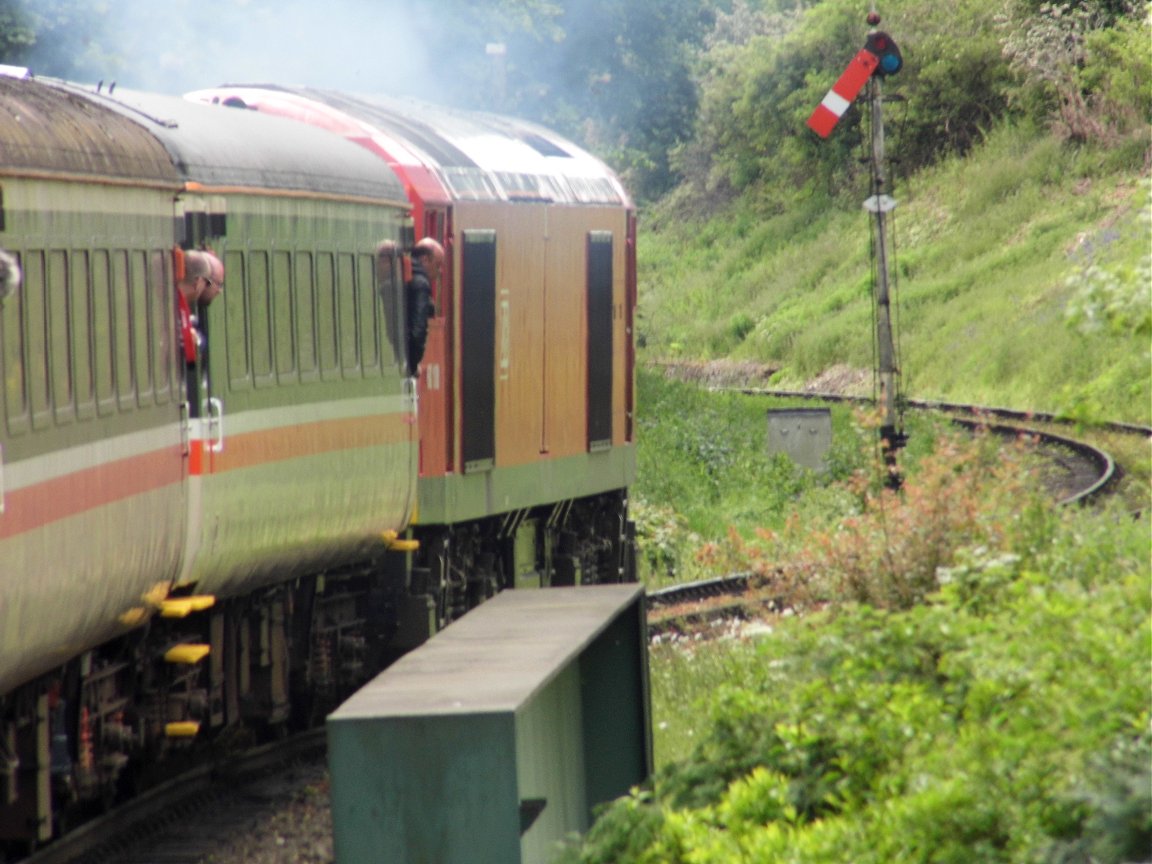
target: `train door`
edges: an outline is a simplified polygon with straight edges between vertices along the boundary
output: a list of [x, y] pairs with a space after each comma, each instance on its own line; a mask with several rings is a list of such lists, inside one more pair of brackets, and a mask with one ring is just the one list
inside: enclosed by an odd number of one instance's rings
[[624, 380], [625, 391], [624, 400], [624, 442], [634, 441], [635, 405], [635, 341], [634, 332], [637, 301], [637, 278], [636, 274], [637, 258], [637, 225], [635, 211], [629, 211], [627, 219], [625, 262], [625, 292], [624, 323], [625, 327]]
[[445, 249], [444, 269], [433, 288], [434, 317], [429, 321], [429, 332], [419, 380], [420, 475], [425, 476], [438, 476], [452, 471], [454, 466], [449, 430], [453, 428], [453, 333], [451, 324], [454, 294], [453, 252], [451, 230], [451, 213], [446, 209], [425, 206], [419, 236], [435, 238]]
[[461, 350], [460, 449], [461, 467], [464, 473], [491, 469], [495, 465], [496, 447], [496, 380], [494, 359], [496, 355], [496, 317], [497, 235], [494, 230], [469, 229], [462, 232], [461, 267], [461, 297], [459, 326]]
[[[174, 270], [174, 295], [178, 305], [179, 351], [184, 371], [183, 385], [187, 474], [187, 515], [186, 549], [180, 582], [190, 580], [204, 536], [204, 479], [214, 474], [216, 458], [224, 448], [224, 403], [214, 384], [219, 371], [212, 362], [213, 346], [224, 337], [224, 333], [214, 333], [209, 308], [222, 290], [225, 270], [221, 262], [226, 225], [223, 202], [190, 197], [177, 205], [184, 211], [177, 216], [183, 225], [183, 235]], [[184, 296], [187, 284], [194, 285], [195, 297]], [[213, 263], [206, 272], [203, 268], [210, 259]], [[193, 255], [201, 256], [193, 265]]]
[[587, 332], [586, 351], [587, 385], [586, 395], [587, 449], [593, 452], [612, 447], [614, 356], [613, 331], [614, 318], [613, 297], [613, 235], [611, 231], [594, 231], [587, 234], [586, 271], [586, 284], [585, 288]]

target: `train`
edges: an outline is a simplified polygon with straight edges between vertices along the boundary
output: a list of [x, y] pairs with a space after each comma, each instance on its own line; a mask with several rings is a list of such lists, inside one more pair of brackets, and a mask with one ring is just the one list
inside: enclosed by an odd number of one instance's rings
[[[79, 819], [167, 776], [173, 766], [247, 736], [315, 724], [378, 670], [501, 590], [635, 580], [635, 551], [627, 497], [635, 475], [634, 348], [636, 208], [618, 178], [603, 162], [549, 130], [518, 119], [394, 99], [270, 85], [221, 87], [175, 96], [58, 81], [7, 67], [0, 76], [0, 787], [0, 857], [49, 842]], [[422, 362], [409, 369], [408, 323], [412, 249], [427, 237], [444, 249]]]

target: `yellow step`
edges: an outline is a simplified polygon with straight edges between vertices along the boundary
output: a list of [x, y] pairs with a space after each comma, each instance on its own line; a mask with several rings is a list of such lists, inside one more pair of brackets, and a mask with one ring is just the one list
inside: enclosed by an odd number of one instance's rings
[[194, 595], [186, 597], [167, 598], [160, 603], [161, 616], [167, 618], [184, 618], [193, 613], [206, 610], [215, 604], [216, 598], [212, 595]]
[[163, 658], [170, 663], [191, 665], [199, 662], [211, 652], [211, 646], [206, 644], [189, 643], [175, 646], [167, 651]]
[[385, 543], [389, 551], [406, 552], [414, 552], [418, 550], [420, 545], [419, 541], [414, 539], [401, 539], [396, 531], [391, 528], [382, 532], [380, 536]]
[[200, 723], [195, 721], [182, 721], [178, 722], [170, 722], [165, 725], [165, 733], [168, 738], [184, 738], [195, 737], [198, 733], [200, 727]]

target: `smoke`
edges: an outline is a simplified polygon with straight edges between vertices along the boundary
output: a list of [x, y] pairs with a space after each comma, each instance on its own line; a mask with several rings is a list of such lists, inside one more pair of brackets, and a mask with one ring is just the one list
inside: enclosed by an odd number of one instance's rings
[[177, 94], [222, 84], [274, 83], [413, 97], [446, 105], [516, 114], [552, 127], [614, 163], [642, 195], [660, 192], [675, 180], [666, 153], [691, 130], [696, 104], [691, 72], [693, 52], [713, 26], [712, 7], [723, 0], [375, 0], [0, 0], [0, 21], [6, 6], [18, 5], [32, 23], [38, 41], [18, 57], [0, 55], [0, 63], [30, 66], [35, 74]]
[[450, 50], [452, 36], [432, 16], [435, 11], [397, 0], [169, 0], [110, 0], [94, 3], [71, 0], [23, 0], [39, 23], [37, 44], [21, 59], [35, 74], [95, 83], [116, 81], [119, 86], [175, 94], [223, 83], [280, 83], [417, 96], [435, 101], [452, 101], [452, 76], [439, 74], [443, 52]]

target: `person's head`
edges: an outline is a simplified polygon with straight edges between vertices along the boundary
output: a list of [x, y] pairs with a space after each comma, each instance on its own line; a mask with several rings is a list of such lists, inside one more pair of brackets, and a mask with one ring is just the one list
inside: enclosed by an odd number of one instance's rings
[[429, 276], [440, 276], [445, 257], [444, 249], [436, 240], [430, 237], [425, 237], [419, 241], [414, 248], [412, 254], [413, 259], [421, 263]]
[[178, 283], [181, 291], [190, 307], [196, 304], [208, 304], [221, 292], [224, 272], [223, 265], [213, 253], [197, 250], [184, 251], [184, 278]]
[[216, 255], [210, 252], [202, 253], [208, 259], [209, 269], [204, 288], [199, 298], [199, 302], [206, 305], [222, 292], [224, 279], [224, 268], [222, 263]]
[[177, 284], [189, 306], [194, 306], [200, 299], [208, 284], [211, 280], [211, 266], [207, 256], [203, 253], [195, 250], [184, 251], [184, 278]]

